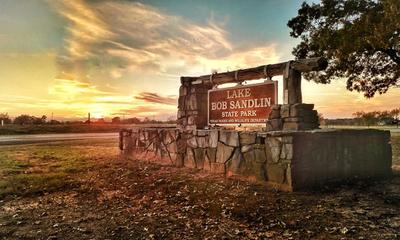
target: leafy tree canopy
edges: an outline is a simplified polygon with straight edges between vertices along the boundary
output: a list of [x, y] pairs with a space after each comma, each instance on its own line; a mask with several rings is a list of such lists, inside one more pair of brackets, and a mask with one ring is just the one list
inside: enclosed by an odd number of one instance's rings
[[373, 97], [375, 93], [385, 93], [389, 88], [400, 85], [400, 0], [322, 0], [317, 4], [308, 4], [304, 2], [299, 10], [297, 16], [288, 21], [288, 25], [291, 29], [290, 36], [301, 39], [300, 44], [294, 48], [293, 53], [297, 58], [303, 58], [323, 56], [330, 62], [328, 68], [322, 72], [305, 74], [306, 79], [322, 83], [327, 83], [338, 77], [347, 78], [347, 90], [363, 92], [366, 97]]

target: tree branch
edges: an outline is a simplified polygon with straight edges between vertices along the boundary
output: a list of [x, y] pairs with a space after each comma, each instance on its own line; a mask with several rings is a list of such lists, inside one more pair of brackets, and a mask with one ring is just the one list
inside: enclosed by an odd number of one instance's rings
[[379, 51], [380, 51], [387, 54], [392, 60], [398, 64], [400, 64], [400, 57], [397, 52], [396, 50], [389, 48], [391, 49], [379, 49]]

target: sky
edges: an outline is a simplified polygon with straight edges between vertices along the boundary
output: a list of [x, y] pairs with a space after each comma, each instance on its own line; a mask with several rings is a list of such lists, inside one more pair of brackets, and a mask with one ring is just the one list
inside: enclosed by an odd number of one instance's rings
[[[6, 112], [13, 117], [23, 114], [52, 116], [59, 120], [85, 119], [89, 111], [96, 118], [107, 117], [146, 117], [158, 119], [172, 119], [176, 117], [178, 91], [180, 83], [180, 76], [195, 76], [209, 74], [214, 71], [220, 72], [292, 60], [291, 50], [299, 41], [290, 37], [287, 21], [295, 16], [302, 2], [297, 0], [196, 0], [150, 0], [146, 1], [110, 0], [0, 0], [0, 113]], [[324, 117], [333, 118], [351, 117], [355, 111], [385, 110], [399, 107], [400, 89], [390, 89], [386, 94], [367, 99], [360, 93], [346, 91], [344, 79], [338, 79], [327, 85], [302, 81], [303, 102], [314, 103], [316, 108]], [[279, 82], [281, 99], [281, 78], [276, 77]]]

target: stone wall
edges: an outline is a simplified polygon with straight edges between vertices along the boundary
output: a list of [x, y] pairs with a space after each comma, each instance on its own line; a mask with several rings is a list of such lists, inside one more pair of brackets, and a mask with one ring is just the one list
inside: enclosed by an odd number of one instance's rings
[[294, 104], [273, 105], [272, 110], [270, 114], [266, 126], [267, 126], [267, 131], [294, 130], [310, 130], [319, 128], [319, 123], [318, 114], [316, 110], [314, 110], [314, 104], [309, 104], [298, 103]]
[[336, 130], [288, 131], [256, 132], [245, 132], [230, 130], [215, 129], [209, 130], [197, 130], [182, 132], [177, 129], [140, 128], [122, 132], [124, 154], [140, 159], [150, 159], [167, 162], [177, 166], [201, 169], [229, 176], [238, 176], [265, 182], [272, 187], [282, 190], [289, 191], [307, 188], [330, 181], [356, 177], [385, 177], [391, 175], [391, 147], [389, 143], [390, 135], [389, 131], [369, 130]]

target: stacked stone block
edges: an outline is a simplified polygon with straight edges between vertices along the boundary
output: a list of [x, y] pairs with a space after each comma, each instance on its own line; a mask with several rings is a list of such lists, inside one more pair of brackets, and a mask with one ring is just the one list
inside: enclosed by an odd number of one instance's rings
[[182, 132], [187, 131], [192, 131], [197, 129], [201, 129], [207, 126], [207, 113], [208, 91], [211, 87], [207, 85], [199, 84], [193, 84], [185, 78], [181, 79], [182, 84], [179, 90], [178, 108], [177, 119], [177, 125], [178, 129]]
[[293, 130], [307, 130], [318, 129], [319, 125], [318, 112], [315, 110], [313, 110], [315, 104], [307, 104], [298, 103], [294, 104], [274, 105], [268, 119], [267, 124], [267, 131]]
[[165, 128], [137, 128], [122, 132], [123, 136], [122, 148], [125, 153], [130, 155], [133, 154], [136, 158], [140, 158], [152, 160], [162, 160], [171, 163], [175, 164], [177, 160], [178, 151], [177, 144], [178, 137], [179, 135], [177, 129]]

